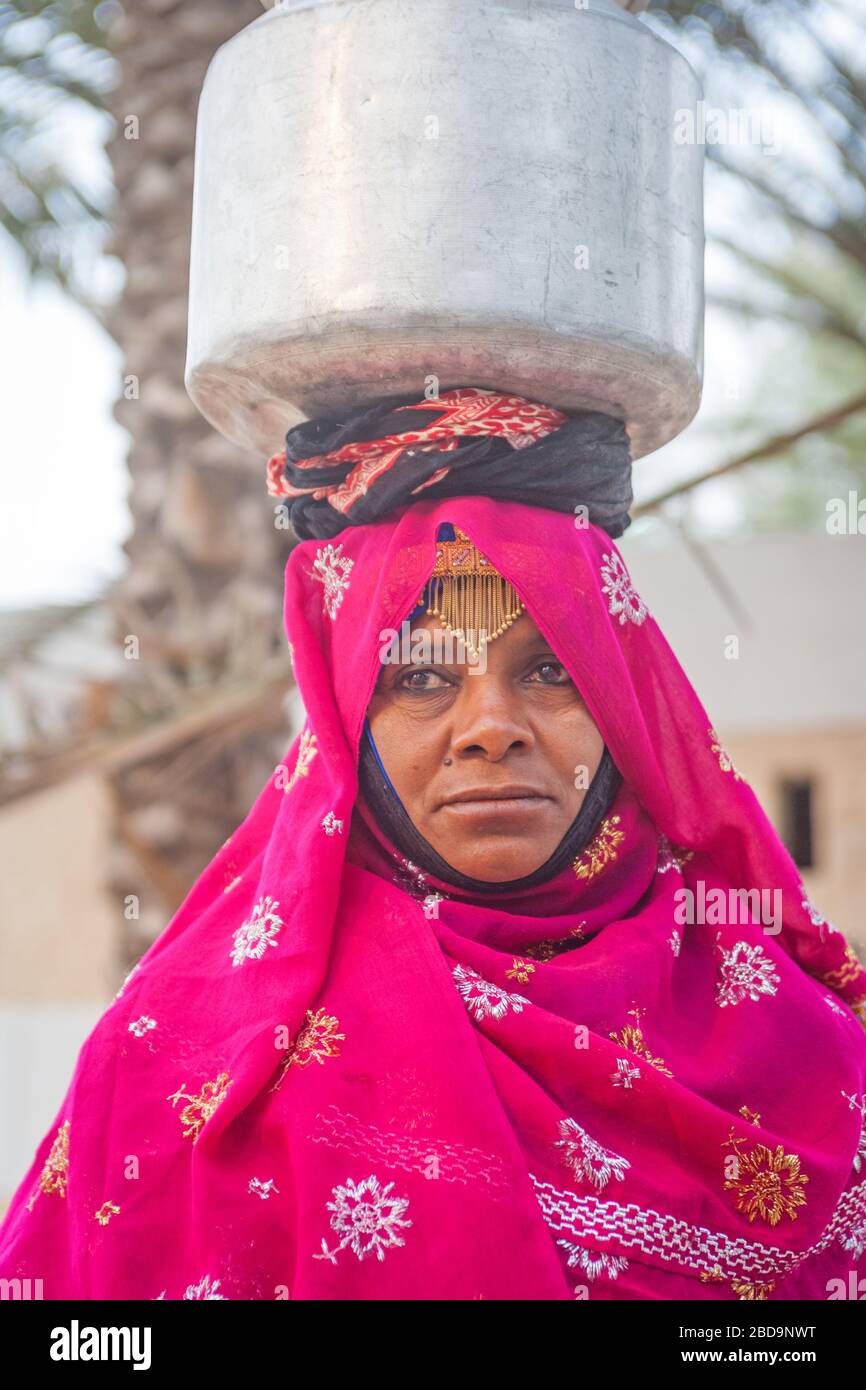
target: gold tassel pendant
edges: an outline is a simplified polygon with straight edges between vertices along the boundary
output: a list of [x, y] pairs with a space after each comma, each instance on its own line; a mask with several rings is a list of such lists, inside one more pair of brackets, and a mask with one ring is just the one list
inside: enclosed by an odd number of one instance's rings
[[523, 603], [512, 584], [502, 576], [462, 531], [455, 527], [455, 541], [438, 542], [436, 561], [430, 583], [431, 601], [426, 611], [430, 616], [438, 616], [443, 626], [464, 643], [472, 659], [479, 660], [485, 645], [506, 631], [525, 609]]

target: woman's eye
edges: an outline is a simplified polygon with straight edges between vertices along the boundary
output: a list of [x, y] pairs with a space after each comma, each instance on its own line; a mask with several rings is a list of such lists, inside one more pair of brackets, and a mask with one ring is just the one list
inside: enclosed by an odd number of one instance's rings
[[560, 662], [553, 660], [547, 660], [539, 663], [530, 674], [529, 680], [536, 680], [540, 683], [550, 685], [565, 685], [571, 683], [571, 677]]
[[400, 675], [396, 683], [398, 688], [416, 692], [421, 691], [428, 691], [447, 688], [448, 682], [437, 672], [427, 669], [416, 669], [407, 671]]

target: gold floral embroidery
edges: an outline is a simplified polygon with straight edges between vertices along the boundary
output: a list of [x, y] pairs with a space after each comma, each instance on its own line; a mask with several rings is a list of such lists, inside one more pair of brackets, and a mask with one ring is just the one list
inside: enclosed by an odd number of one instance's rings
[[196, 1142], [205, 1124], [225, 1098], [228, 1088], [232, 1084], [227, 1072], [223, 1072], [213, 1081], [206, 1082], [198, 1095], [192, 1095], [183, 1090], [183, 1082], [176, 1092], [165, 1098], [171, 1101], [173, 1106], [181, 1099], [185, 1099], [189, 1102], [180, 1113], [180, 1121], [185, 1127], [182, 1137], [193, 1137], [193, 1142]]
[[695, 855], [695, 850], [679, 846], [671, 846], [671, 852], [673, 864], [680, 871], [684, 865], [694, 859]]
[[750, 1110], [748, 1106], [744, 1104], [740, 1108], [738, 1113], [755, 1126], [759, 1126], [761, 1122], [761, 1118], [760, 1113]]
[[529, 961], [523, 960], [515, 956], [512, 965], [506, 972], [506, 978], [514, 979], [524, 984], [528, 982], [531, 976], [535, 971], [535, 965]]
[[69, 1158], [69, 1120], [65, 1120], [59, 1128], [39, 1176], [37, 1188], [27, 1205], [28, 1210], [32, 1210], [33, 1205], [40, 1192], [47, 1194], [58, 1194], [65, 1198], [68, 1178]]
[[120, 1208], [111, 1201], [105, 1201], [102, 1205], [94, 1214], [95, 1219], [103, 1226], [107, 1225], [110, 1219], [113, 1214], [119, 1214]]
[[606, 866], [617, 858], [618, 848], [624, 838], [624, 832], [615, 828], [622, 820], [618, 814], [603, 820], [598, 830], [586, 850], [573, 862], [573, 868], [577, 877], [588, 881], [597, 876]]
[[540, 941], [528, 946], [522, 954], [542, 963], [548, 961], [557, 955], [575, 949], [584, 939], [585, 920], [577, 926], [571, 929], [567, 937]]
[[718, 1265], [700, 1272], [700, 1278], [702, 1282], [722, 1283], [729, 1282], [732, 1291], [737, 1294], [740, 1301], [766, 1301], [769, 1294], [775, 1287], [775, 1282], [767, 1282], [736, 1280], [728, 1280]]
[[[851, 944], [846, 942], [845, 953], [845, 964], [831, 971], [825, 973], [817, 977], [821, 982], [835, 989], [841, 988], [852, 982], [864, 969]], [[865, 1001], [857, 1001], [862, 1005]]]
[[293, 1065], [304, 1066], [314, 1059], [322, 1066], [325, 1059], [340, 1056], [340, 1051], [335, 1045], [337, 1041], [344, 1040], [346, 1035], [336, 1031], [340, 1027], [337, 1017], [326, 1015], [324, 1009], [319, 1009], [314, 1013], [308, 1009], [305, 1022], [290, 1045], [278, 1078], [271, 1090], [276, 1090], [281, 1083], [289, 1066]]
[[740, 1301], [767, 1301], [770, 1292], [776, 1287], [774, 1282], [763, 1283], [755, 1281], [744, 1282], [740, 1281], [731, 1281], [732, 1292], [736, 1292]]
[[711, 746], [712, 751], [717, 755], [721, 770], [726, 773], [732, 772], [736, 782], [744, 780], [735, 767], [729, 755], [721, 743], [718, 735], [714, 728], [709, 728], [707, 732], [712, 741]]
[[735, 1203], [738, 1211], [747, 1215], [750, 1223], [759, 1218], [775, 1228], [783, 1216], [796, 1219], [798, 1207], [806, 1204], [806, 1196], [802, 1189], [809, 1179], [800, 1169], [799, 1156], [786, 1154], [781, 1143], [773, 1150], [760, 1142], [750, 1153], [742, 1153], [739, 1146], [746, 1144], [748, 1140], [735, 1137], [733, 1127], [723, 1147], [730, 1145], [735, 1151], [737, 1159], [737, 1176], [729, 1178], [724, 1182], [724, 1189], [736, 1192]]
[[305, 729], [302, 733], [300, 739], [297, 758], [294, 769], [284, 789], [284, 793], [288, 794], [300, 777], [306, 777], [309, 773], [310, 764], [318, 752], [316, 736], [310, 729]]
[[610, 1038], [628, 1050], [640, 1056], [648, 1063], [667, 1076], [673, 1076], [672, 1072], [664, 1065], [663, 1059], [654, 1057], [649, 1052], [641, 1029], [640, 1018], [647, 1011], [637, 1008], [629, 1010], [629, 1016], [635, 1018], [635, 1024], [624, 1026], [620, 1033], [613, 1032], [609, 1033]]

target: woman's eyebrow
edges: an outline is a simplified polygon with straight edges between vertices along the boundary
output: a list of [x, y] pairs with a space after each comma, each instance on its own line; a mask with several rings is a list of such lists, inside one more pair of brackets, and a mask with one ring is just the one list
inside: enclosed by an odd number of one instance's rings
[[551, 655], [558, 661], [562, 660], [556, 654], [553, 648], [547, 642], [542, 641], [530, 643], [525, 649], [524, 656], [539, 655]]

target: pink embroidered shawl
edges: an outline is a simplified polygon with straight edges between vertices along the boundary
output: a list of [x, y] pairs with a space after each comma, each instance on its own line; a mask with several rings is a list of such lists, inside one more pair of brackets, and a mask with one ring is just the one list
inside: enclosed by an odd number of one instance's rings
[[[828, 1298], [836, 1281], [866, 1268], [866, 974], [840, 932], [811, 906], [791, 860], [735, 767], [607, 535], [559, 513], [475, 497], [417, 503], [385, 521], [298, 546], [287, 563], [285, 620], [308, 722], [240, 827], [216, 856], [82, 1046], [67, 1094], [0, 1227], [0, 1278], [42, 1279], [44, 1297], [167, 1299], [649, 1299]], [[552, 883], [504, 902], [469, 900], [406, 863], [356, 803], [359, 732], [379, 668], [380, 634], [412, 610], [432, 567], [438, 523], [459, 524], [521, 593], [532, 616], [578, 684], [625, 781], [591, 846]], [[780, 891], [784, 922], [777, 934], [737, 906], [733, 889]], [[690, 924], [677, 909], [684, 888], [726, 908]]]

